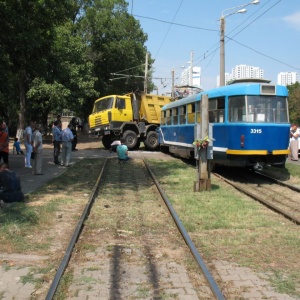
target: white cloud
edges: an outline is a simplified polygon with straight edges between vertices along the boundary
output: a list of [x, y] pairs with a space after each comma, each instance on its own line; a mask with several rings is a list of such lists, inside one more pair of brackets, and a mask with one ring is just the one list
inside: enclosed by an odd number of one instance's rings
[[283, 17], [283, 20], [291, 27], [295, 29], [300, 31], [300, 11], [298, 12], [296, 12], [290, 15]]

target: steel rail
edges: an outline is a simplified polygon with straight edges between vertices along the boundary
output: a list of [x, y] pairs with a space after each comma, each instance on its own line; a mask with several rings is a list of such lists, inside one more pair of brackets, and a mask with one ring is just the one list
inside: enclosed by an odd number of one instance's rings
[[271, 209], [276, 212], [279, 213], [291, 221], [293, 221], [295, 224], [300, 225], [300, 219], [295, 217], [294, 216], [279, 208], [274, 205], [268, 201], [240, 187], [231, 181], [216, 173], [212, 173], [216, 176], [221, 179], [225, 182], [231, 185], [238, 190], [263, 204]]
[[300, 192], [300, 188], [284, 182], [274, 178], [268, 175], [261, 173], [257, 171], [254, 173], [256, 173], [261, 176], [273, 181], [274, 182], [282, 186], [287, 187], [294, 191], [299, 192]]
[[103, 174], [108, 159], [106, 157], [106, 159], [104, 163], [99, 176], [92, 190], [91, 194], [83, 212], [78, 222], [74, 232], [72, 236], [66, 251], [60, 265], [58, 269], [51, 285], [48, 291], [48, 293], [45, 299], [48, 300], [52, 300], [54, 296], [60, 281], [68, 264], [72, 254], [72, 252], [81, 232], [85, 221], [90, 212], [90, 210], [93, 204], [96, 197], [97, 192], [99, 188], [99, 183]]
[[186, 243], [193, 255], [196, 261], [203, 273], [207, 281], [210, 286], [211, 290], [218, 300], [225, 300], [225, 298], [220, 290], [218, 286], [205, 264], [203, 260], [191, 239], [188, 234], [185, 228], [179, 218], [177, 214], [166, 195], [160, 186], [153, 173], [147, 163], [143, 160], [145, 165], [151, 176], [164, 201], [174, 221]]

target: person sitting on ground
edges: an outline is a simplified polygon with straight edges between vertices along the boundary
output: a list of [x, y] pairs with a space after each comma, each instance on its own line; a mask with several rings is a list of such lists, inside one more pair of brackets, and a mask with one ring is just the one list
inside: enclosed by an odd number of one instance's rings
[[109, 148], [110, 152], [116, 152], [117, 146], [120, 145], [121, 145], [121, 141], [119, 140], [114, 141], [111, 145], [110, 150]]
[[17, 137], [16, 139], [15, 137], [13, 147], [13, 153], [15, 148], [18, 156], [20, 154], [24, 155], [24, 153], [21, 148], [20, 143]]
[[117, 153], [119, 161], [125, 161], [125, 162], [129, 159], [128, 154], [128, 148], [126, 144], [125, 146], [125, 139], [123, 138], [121, 138], [121, 145], [118, 145], [117, 148]]
[[24, 195], [21, 190], [20, 178], [19, 178], [15, 172], [8, 169], [8, 165], [6, 163], [2, 163], [0, 166], [0, 200], [2, 200], [7, 203], [18, 202], [24, 201]]

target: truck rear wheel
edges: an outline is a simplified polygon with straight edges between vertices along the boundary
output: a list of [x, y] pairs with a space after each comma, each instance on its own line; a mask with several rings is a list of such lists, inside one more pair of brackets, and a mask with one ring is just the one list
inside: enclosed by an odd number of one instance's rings
[[109, 149], [111, 144], [111, 140], [110, 136], [103, 136], [102, 138], [102, 142], [103, 146], [107, 149]]
[[158, 141], [158, 134], [154, 131], [150, 131], [147, 135], [145, 142], [144, 140], [145, 147], [149, 150], [154, 150], [158, 149], [159, 144]]
[[129, 150], [135, 150], [138, 144], [138, 139], [137, 135], [134, 131], [128, 130], [123, 135], [124, 140], [125, 138], [125, 143], [127, 146]]

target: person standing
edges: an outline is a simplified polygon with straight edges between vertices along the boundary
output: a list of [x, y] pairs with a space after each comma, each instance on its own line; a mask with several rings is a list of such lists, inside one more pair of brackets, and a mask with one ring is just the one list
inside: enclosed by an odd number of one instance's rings
[[52, 142], [54, 146], [54, 163], [58, 165], [59, 163], [58, 157], [59, 157], [61, 146], [61, 129], [59, 125], [60, 125], [58, 121], [55, 121], [54, 124], [52, 131]]
[[72, 142], [74, 138], [73, 134], [71, 130], [72, 126], [72, 124], [69, 124], [67, 128], [62, 131], [62, 137], [61, 135], [62, 141], [62, 154], [61, 165], [64, 166], [68, 167], [70, 162], [72, 147]]
[[290, 147], [289, 145], [290, 151], [290, 159], [294, 161], [298, 161], [298, 150], [299, 152], [298, 146], [299, 134], [299, 130], [297, 124], [292, 124], [290, 132]]
[[9, 138], [8, 133], [4, 130], [6, 129], [6, 125], [5, 124], [1, 124], [0, 127], [0, 162], [2, 158], [3, 160], [3, 162], [7, 164], [8, 164], [9, 148]]
[[71, 130], [73, 134], [74, 137], [72, 143], [72, 151], [77, 151], [77, 149], [76, 148], [78, 139], [77, 138], [77, 129], [76, 131], [77, 122], [76, 117], [73, 117], [70, 123], [72, 126]]
[[24, 142], [26, 150], [25, 161], [25, 168], [32, 168], [31, 163], [31, 155], [33, 148], [33, 142], [32, 135], [33, 131], [34, 123], [32, 120], [29, 125], [24, 131]]
[[36, 175], [43, 175], [42, 170], [42, 162], [43, 146], [43, 142], [41, 130], [41, 125], [36, 125], [35, 128], [33, 142], [33, 153], [35, 153], [33, 170], [33, 174]]

